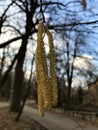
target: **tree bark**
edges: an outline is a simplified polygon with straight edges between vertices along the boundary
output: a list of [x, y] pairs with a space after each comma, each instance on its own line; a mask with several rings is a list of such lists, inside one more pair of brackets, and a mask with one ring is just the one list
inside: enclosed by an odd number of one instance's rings
[[35, 55], [32, 60], [31, 69], [30, 77], [28, 83], [28, 88], [23, 100], [23, 102], [20, 109], [18, 114], [15, 120], [16, 121], [18, 122], [22, 113], [23, 109], [25, 105], [26, 100], [28, 97], [31, 86], [32, 73], [34, 60], [35, 59]]
[[18, 59], [16, 65], [15, 72], [15, 76], [13, 89], [14, 91], [13, 90], [13, 95], [12, 104], [10, 110], [16, 112], [18, 112], [20, 110], [22, 98], [23, 98], [23, 83], [22, 85], [23, 81], [23, 76], [24, 78], [23, 69], [23, 64], [26, 52], [26, 49], [28, 38], [24, 38], [22, 42], [22, 44], [20, 50]]
[[[17, 62], [15, 70], [15, 76], [14, 85], [13, 90], [14, 88], [13, 97], [12, 104], [10, 110], [15, 112], [19, 112], [21, 107], [21, 103], [23, 98], [23, 76], [24, 78], [23, 69], [23, 64], [25, 57], [26, 52], [26, 48], [28, 43], [29, 36], [27, 36], [23, 38], [22, 43], [20, 50], [19, 56]], [[35, 27], [32, 19], [35, 12], [36, 6], [37, 3], [31, 0], [30, 1], [30, 8], [29, 5], [28, 1], [25, 2], [27, 2], [26, 5], [25, 10], [26, 8], [25, 12], [26, 10], [25, 14], [26, 12], [26, 22], [25, 31], [25, 35], [27, 34], [31, 34], [29, 33], [33, 30], [35, 30]]]
[[67, 43], [67, 69], [66, 70], [67, 74], [68, 84], [67, 97], [67, 109], [70, 109], [71, 107], [71, 92], [72, 82], [73, 76], [74, 66], [74, 62], [76, 57], [77, 47], [77, 38], [74, 46], [74, 52], [72, 65], [70, 65], [69, 61], [70, 63], [69, 56], [69, 43]]

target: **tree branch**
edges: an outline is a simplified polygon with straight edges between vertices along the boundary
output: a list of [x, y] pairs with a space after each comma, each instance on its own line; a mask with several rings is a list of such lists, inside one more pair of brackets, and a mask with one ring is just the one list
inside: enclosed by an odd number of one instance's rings
[[[89, 25], [98, 23], [98, 20], [94, 20], [96, 21], [83, 22], [77, 22], [66, 24], [65, 23], [60, 25], [61, 24], [57, 25], [59, 24], [52, 25], [48, 25], [50, 29], [53, 29], [61, 27], [72, 26], [85, 25]], [[59, 29], [58, 28], [58, 30], [59, 30]]]
[[37, 29], [34, 30], [30, 32], [31, 33], [25, 34], [23, 35], [12, 39], [6, 42], [0, 44], [0, 48], [3, 48], [7, 46], [13, 42], [17, 41], [18, 40], [22, 39], [28, 36], [29, 36], [34, 33], [37, 32]]

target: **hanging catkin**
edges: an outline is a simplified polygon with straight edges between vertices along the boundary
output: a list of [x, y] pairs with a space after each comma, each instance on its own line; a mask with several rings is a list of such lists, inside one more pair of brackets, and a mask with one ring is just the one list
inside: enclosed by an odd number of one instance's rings
[[[55, 56], [54, 52], [53, 39], [51, 34], [48, 29], [45, 29], [44, 26], [43, 22], [42, 20], [39, 24], [38, 29], [37, 37], [37, 41], [36, 58], [36, 72], [38, 84], [38, 108], [41, 115], [42, 116], [44, 116], [44, 110], [45, 108], [50, 109], [52, 108], [52, 106], [56, 105], [58, 97], [57, 94], [57, 84], [56, 80], [55, 63]], [[48, 73], [48, 68], [47, 66], [45, 50], [44, 46], [43, 37], [43, 32], [44, 34], [46, 30], [46, 33], [48, 37], [50, 52], [50, 77]]]
[[82, 4], [84, 8], [85, 10], [87, 6], [86, 0], [82, 0]]
[[44, 116], [44, 103], [41, 91], [41, 87], [40, 85], [41, 79], [41, 75], [43, 74], [39, 73], [42, 69], [42, 65], [39, 64], [40, 59], [42, 59], [42, 56], [40, 55], [41, 53], [41, 44], [43, 43], [43, 39], [41, 37], [40, 33], [44, 32], [42, 31], [43, 29], [43, 25], [41, 25], [43, 24], [39, 25], [39, 29], [37, 35], [38, 39], [37, 40], [38, 45], [37, 43], [36, 56], [36, 72], [38, 84], [38, 108], [41, 115], [42, 116]]
[[39, 112], [41, 116], [44, 116], [44, 103], [42, 95], [40, 89], [38, 89], [38, 106]]
[[[51, 91], [49, 79], [48, 74], [48, 70], [46, 61], [45, 50], [43, 42], [43, 28], [44, 30], [43, 22], [40, 22], [38, 27], [38, 31], [37, 38], [38, 36], [37, 43], [36, 58], [36, 71], [38, 83], [38, 96], [39, 94], [38, 99], [38, 107], [42, 116], [43, 116], [43, 111], [45, 110], [41, 110], [45, 107], [49, 109], [51, 109], [52, 106], [51, 101]], [[41, 101], [39, 98], [40, 96], [42, 99]], [[43, 104], [45, 106], [43, 106], [39, 104]], [[39, 103], [42, 102], [43, 99], [43, 103]]]
[[47, 29], [46, 28], [46, 33], [48, 37], [49, 46], [50, 50], [49, 54], [50, 56], [50, 79], [52, 94], [52, 104], [54, 107], [57, 103], [58, 99], [58, 95], [57, 92], [58, 94], [57, 85], [56, 73], [55, 70], [56, 72], [55, 65], [55, 54], [53, 42], [53, 38], [51, 32]]

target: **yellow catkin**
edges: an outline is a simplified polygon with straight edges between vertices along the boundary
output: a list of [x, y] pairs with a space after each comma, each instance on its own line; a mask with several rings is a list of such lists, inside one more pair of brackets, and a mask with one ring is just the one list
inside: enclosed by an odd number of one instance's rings
[[40, 57], [39, 58], [40, 50], [40, 46], [37, 46], [36, 60], [36, 71], [38, 84], [38, 108], [41, 116], [44, 116], [44, 103], [41, 91], [40, 81], [41, 79], [41, 75], [39, 75], [39, 73], [40, 69], [39, 71], [40, 67], [38, 66]]
[[44, 116], [44, 103], [42, 95], [40, 89], [38, 89], [38, 106], [39, 112], [42, 117]]
[[85, 10], [87, 6], [86, 0], [82, 0], [82, 4], [84, 8]]
[[[37, 43], [36, 58], [36, 71], [38, 83], [38, 92], [39, 96], [38, 101], [38, 106], [40, 113], [44, 113], [42, 112], [45, 110], [43, 110], [44, 108], [42, 107], [40, 101], [41, 103], [42, 99], [41, 101], [40, 98], [41, 96], [43, 100], [44, 107], [51, 109], [52, 106], [51, 101], [51, 92], [49, 79], [48, 74], [48, 70], [46, 61], [45, 50], [43, 43], [43, 29], [44, 27], [43, 22], [40, 22], [38, 27], [38, 31], [37, 38], [38, 36]], [[44, 114], [40, 114], [42, 115]]]
[[38, 108], [41, 116], [44, 116], [44, 109], [46, 108], [50, 109], [57, 104], [58, 98], [57, 82], [56, 78], [55, 61], [55, 55], [53, 42], [53, 38], [51, 32], [47, 29], [45, 29], [46, 33], [48, 37], [50, 51], [49, 56], [50, 54], [50, 78], [48, 74], [48, 69], [46, 60], [46, 56], [45, 51], [43, 39], [44, 27], [43, 21], [42, 20], [39, 24], [38, 29], [37, 37], [37, 41], [36, 58], [36, 72], [38, 84]]
[[54, 107], [57, 103], [58, 99], [58, 95], [57, 82], [56, 76], [55, 63], [55, 54], [53, 42], [53, 38], [51, 33], [46, 27], [46, 33], [48, 37], [50, 51], [49, 56], [50, 54], [50, 80], [52, 92], [52, 104]]

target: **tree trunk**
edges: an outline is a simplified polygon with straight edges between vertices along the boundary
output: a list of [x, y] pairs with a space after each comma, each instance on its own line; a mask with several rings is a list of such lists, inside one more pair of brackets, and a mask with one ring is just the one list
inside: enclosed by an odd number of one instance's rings
[[[77, 42], [76, 40], [74, 47], [74, 52], [72, 65], [70, 65], [69, 52], [69, 45], [67, 42], [67, 71], [66, 69], [67, 74], [68, 84], [67, 97], [67, 109], [70, 109], [71, 107], [71, 91], [72, 83], [73, 75], [74, 67], [74, 63], [76, 56], [77, 46]], [[70, 68], [71, 68], [71, 69], [70, 70]]]
[[[25, 37], [22, 41], [22, 44], [20, 50], [19, 55], [16, 66], [15, 71], [15, 77], [13, 90], [14, 90], [13, 94], [13, 98], [12, 103], [10, 110], [15, 112], [19, 112], [19, 111], [21, 107], [21, 103], [23, 96], [23, 76], [24, 78], [23, 69], [23, 63], [25, 58], [27, 43], [28, 45], [28, 40], [29, 36]], [[35, 31], [35, 27], [32, 18], [33, 20], [33, 16], [35, 12], [37, 1], [33, 2], [35, 1], [30, 0], [30, 2], [29, 4], [27, 0], [26, 13], [26, 23], [25, 30], [25, 34], [30, 34], [30, 33], [32, 30], [33, 28]], [[28, 6], [30, 3], [30, 7]]]
[[14, 83], [13, 90], [13, 95], [12, 104], [10, 110], [16, 112], [18, 112], [19, 111], [21, 106], [21, 102], [23, 98], [23, 80], [24, 76], [23, 71], [23, 64], [26, 52], [27, 40], [27, 38], [24, 38], [22, 42], [21, 49], [20, 47], [19, 55], [16, 66], [15, 71]]
[[35, 55], [32, 60], [31, 70], [30, 77], [28, 83], [28, 88], [26, 93], [23, 99], [23, 102], [21, 106], [21, 109], [20, 109], [18, 114], [15, 120], [16, 121], [18, 122], [22, 113], [26, 100], [28, 97], [31, 86], [32, 75], [33, 65], [35, 57]]

